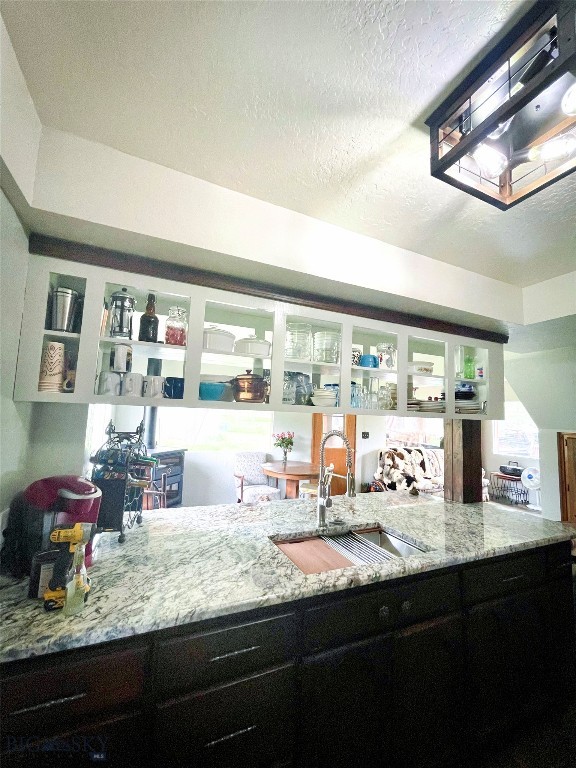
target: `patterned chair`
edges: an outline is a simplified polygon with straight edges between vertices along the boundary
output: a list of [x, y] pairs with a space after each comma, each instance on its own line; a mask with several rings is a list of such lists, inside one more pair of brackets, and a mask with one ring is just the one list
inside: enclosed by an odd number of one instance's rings
[[249, 503], [257, 502], [264, 497], [273, 500], [280, 499], [280, 489], [269, 486], [267, 477], [260, 466], [268, 460], [265, 452], [242, 452], [235, 455], [234, 476], [236, 481], [237, 497], [238, 502]]

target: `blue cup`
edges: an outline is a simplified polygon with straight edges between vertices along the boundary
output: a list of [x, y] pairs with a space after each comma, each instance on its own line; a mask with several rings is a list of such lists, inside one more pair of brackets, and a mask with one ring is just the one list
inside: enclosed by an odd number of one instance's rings
[[176, 377], [166, 377], [164, 388], [164, 397], [172, 399], [182, 399], [184, 390], [184, 378]]
[[379, 361], [376, 355], [369, 354], [365, 354], [360, 357], [359, 365], [362, 367], [373, 368], [379, 368]]

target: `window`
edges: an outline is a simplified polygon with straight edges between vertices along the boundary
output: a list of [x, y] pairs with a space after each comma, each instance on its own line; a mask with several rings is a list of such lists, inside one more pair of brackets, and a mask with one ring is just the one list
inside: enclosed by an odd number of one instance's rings
[[493, 452], [498, 455], [525, 457], [539, 460], [539, 444], [537, 427], [521, 402], [517, 401], [505, 401], [505, 420], [493, 422]]
[[156, 441], [159, 446], [170, 448], [185, 448], [191, 451], [237, 451], [266, 450], [270, 447], [273, 428], [273, 412], [256, 410], [237, 412], [231, 410], [209, 409], [159, 408], [157, 426]]
[[416, 446], [420, 445], [432, 448], [443, 448], [444, 426], [444, 419], [429, 419], [414, 417], [404, 417], [386, 416], [386, 422], [387, 444], [396, 445]]

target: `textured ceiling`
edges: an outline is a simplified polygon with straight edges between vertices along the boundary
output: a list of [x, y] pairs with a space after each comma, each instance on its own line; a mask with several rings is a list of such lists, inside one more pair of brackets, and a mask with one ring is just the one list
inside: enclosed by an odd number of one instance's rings
[[42, 123], [220, 185], [506, 282], [524, 286], [576, 269], [576, 175], [572, 175], [506, 213], [430, 177], [428, 137], [424, 119], [502, 31], [527, 7], [524, 2], [487, 0], [273, 1], [191, 2], [43, 2], [20, 0], [1, 3], [2, 14]]

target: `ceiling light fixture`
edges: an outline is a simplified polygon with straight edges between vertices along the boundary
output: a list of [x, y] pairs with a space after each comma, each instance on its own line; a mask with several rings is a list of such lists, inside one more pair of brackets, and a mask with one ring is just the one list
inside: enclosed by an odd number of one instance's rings
[[538, 0], [515, 26], [485, 57], [473, 71], [425, 121], [430, 128], [432, 175], [501, 209], [506, 210], [576, 170], [576, 6], [572, 0]]

